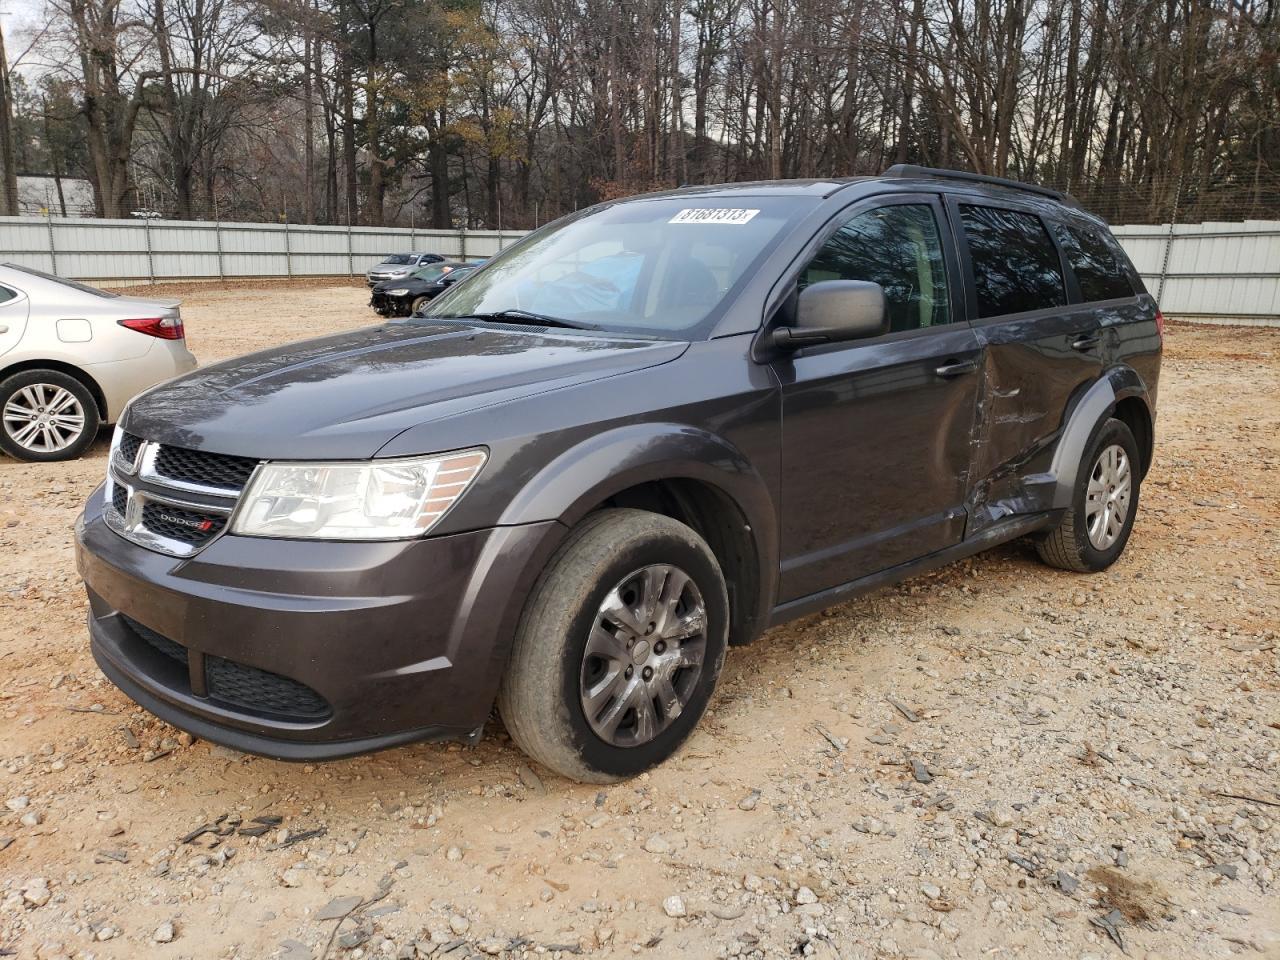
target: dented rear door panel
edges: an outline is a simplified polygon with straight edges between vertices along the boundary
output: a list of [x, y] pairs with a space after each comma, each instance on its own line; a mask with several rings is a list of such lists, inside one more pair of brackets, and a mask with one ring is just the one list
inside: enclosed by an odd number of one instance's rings
[[1034, 490], [1025, 489], [1023, 478], [1040, 474], [1046, 469], [1072, 401], [1100, 377], [1103, 369], [1101, 328], [1097, 311], [1089, 306], [1080, 305], [977, 323], [974, 327], [985, 348], [969, 509], [971, 534], [1010, 514], [1041, 509]]

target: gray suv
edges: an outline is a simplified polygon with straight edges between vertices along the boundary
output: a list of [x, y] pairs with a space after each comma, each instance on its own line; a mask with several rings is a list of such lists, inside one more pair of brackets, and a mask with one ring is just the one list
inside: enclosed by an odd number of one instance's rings
[[334, 758], [425, 739], [478, 739], [495, 703], [514, 741], [546, 767], [585, 782], [629, 778], [673, 754], [706, 709], [728, 647], [749, 643], [767, 628], [1018, 537], [1031, 538], [1046, 563], [1080, 573], [1107, 569], [1127, 544], [1151, 454], [1164, 321], [1106, 225], [1054, 191], [954, 172], [899, 166], [876, 178], [743, 184], [685, 189], [602, 204], [533, 232], [410, 319], [287, 346], [201, 369], [135, 398], [116, 429], [106, 483], [91, 496], [77, 526], [78, 562], [89, 592], [91, 648], [104, 673], [141, 705], [191, 733], [251, 752], [297, 761]]

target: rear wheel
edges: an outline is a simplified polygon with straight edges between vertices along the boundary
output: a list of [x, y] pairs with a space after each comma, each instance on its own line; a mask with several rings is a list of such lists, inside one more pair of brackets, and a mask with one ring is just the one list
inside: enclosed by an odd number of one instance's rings
[[56, 370], [38, 369], [19, 372], [0, 383], [0, 450], [19, 460], [39, 462], [63, 461], [78, 458], [95, 438], [100, 423], [96, 402], [87, 387], [75, 378]]
[[1079, 469], [1072, 504], [1059, 526], [1037, 541], [1038, 556], [1049, 565], [1078, 572], [1096, 572], [1108, 568], [1123, 552], [1132, 530], [1139, 499], [1139, 455], [1136, 441], [1127, 425], [1116, 419], [1108, 419], [1100, 425], [1086, 450]]
[[592, 515], [574, 530], [548, 566], [524, 612], [498, 696], [498, 708], [515, 742], [532, 758], [567, 777], [586, 782], [609, 783], [638, 774], [672, 755], [693, 729], [709, 702], [725, 653], [729, 606], [723, 575], [710, 548], [694, 530], [668, 517], [639, 510], [609, 509]]

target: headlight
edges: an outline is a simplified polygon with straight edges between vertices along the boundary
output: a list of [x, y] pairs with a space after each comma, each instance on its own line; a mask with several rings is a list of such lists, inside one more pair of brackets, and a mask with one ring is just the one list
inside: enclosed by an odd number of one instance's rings
[[387, 540], [419, 537], [436, 524], [467, 489], [487, 459], [486, 450], [475, 449], [442, 455], [379, 461], [294, 463], [264, 463], [255, 474], [232, 520], [232, 533], [248, 536], [342, 540]]
[[406, 296], [409, 292], [408, 288], [397, 288], [386, 291], [386, 295], [395, 296]]

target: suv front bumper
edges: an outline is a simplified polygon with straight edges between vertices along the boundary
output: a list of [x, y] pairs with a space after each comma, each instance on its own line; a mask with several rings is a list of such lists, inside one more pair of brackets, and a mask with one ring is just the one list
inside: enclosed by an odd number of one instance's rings
[[89, 593], [91, 650], [104, 673], [138, 704], [183, 730], [241, 750], [287, 760], [333, 759], [423, 739], [469, 739], [477, 737], [489, 713], [524, 599], [564, 528], [555, 522], [496, 528], [414, 541], [347, 543], [220, 536], [194, 557], [179, 560], [130, 543], [105, 526], [101, 488], [92, 495], [76, 525], [77, 565]]

